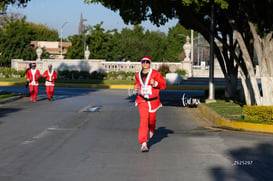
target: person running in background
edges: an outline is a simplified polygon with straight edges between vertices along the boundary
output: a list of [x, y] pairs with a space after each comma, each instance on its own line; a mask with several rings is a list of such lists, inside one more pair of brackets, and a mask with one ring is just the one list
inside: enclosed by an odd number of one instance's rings
[[31, 69], [28, 70], [26, 74], [26, 78], [29, 84], [28, 83], [30, 92], [31, 100], [31, 101], [36, 102], [36, 100], [38, 93], [38, 80], [41, 76], [40, 72], [36, 68], [36, 63], [32, 63], [31, 65]]
[[138, 107], [140, 116], [140, 124], [138, 134], [139, 143], [141, 144], [141, 152], [145, 152], [149, 151], [148, 144], [147, 146], [148, 139], [152, 138], [153, 136], [156, 124], [156, 114], [158, 109], [162, 106], [159, 95], [160, 90], [164, 90], [166, 87], [166, 82], [164, 78], [161, 73], [151, 68], [152, 61], [150, 57], [144, 56], [141, 60], [142, 70], [135, 75], [135, 84], [134, 88], [139, 92], [135, 102]]
[[45, 78], [46, 78], [45, 84], [46, 88], [46, 91], [48, 98], [49, 101], [53, 100], [54, 91], [55, 81], [57, 79], [57, 75], [55, 71], [53, 70], [52, 69], [52, 64], [49, 64], [48, 66], [48, 70], [47, 70], [44, 72], [42, 77]]
[[[27, 68], [26, 73], [27, 75], [28, 70], [32, 69], [31, 68], [31, 64], [33, 63], [29, 63], [29, 67]], [[26, 82], [25, 87], [27, 90], [29, 82], [27, 80]]]

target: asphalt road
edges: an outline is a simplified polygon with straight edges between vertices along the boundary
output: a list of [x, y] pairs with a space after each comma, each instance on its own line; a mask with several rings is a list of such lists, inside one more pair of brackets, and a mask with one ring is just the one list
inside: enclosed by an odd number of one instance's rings
[[[141, 153], [137, 138], [139, 119], [138, 110], [134, 105], [134, 96], [128, 96], [128, 90], [118, 90], [57, 88], [54, 101], [48, 101], [42, 87], [39, 91], [38, 102], [31, 103], [28, 96], [16, 101], [0, 105], [0, 181], [123, 181], [137, 181], [141, 180], [158, 181], [231, 181], [273, 180], [273, 145], [271, 136], [210, 129], [205, 129], [192, 117], [187, 108], [181, 106], [181, 97], [184, 92], [180, 91], [163, 91], [161, 95], [164, 107], [159, 110], [157, 118], [157, 126], [154, 137], [149, 141], [150, 153]], [[203, 93], [196, 91], [194, 92], [186, 92], [189, 98]], [[25, 91], [18, 87], [12, 87], [18, 91]]]

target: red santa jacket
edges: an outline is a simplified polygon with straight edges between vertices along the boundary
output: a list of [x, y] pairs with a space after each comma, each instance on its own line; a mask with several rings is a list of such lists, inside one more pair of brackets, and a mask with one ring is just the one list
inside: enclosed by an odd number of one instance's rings
[[[139, 93], [135, 101], [136, 105], [137, 105], [141, 103], [147, 103], [149, 107], [149, 112], [154, 112], [158, 110], [162, 105], [160, 101], [159, 92], [160, 90], [164, 90], [166, 87], [166, 82], [163, 76], [157, 71], [153, 69], [150, 69], [145, 82], [142, 81], [141, 76], [141, 72], [138, 72], [135, 77], [135, 85], [139, 85]], [[154, 87], [153, 87], [150, 82], [152, 78], [153, 79], [157, 82], [155, 82], [156, 86]]]
[[38, 80], [41, 76], [40, 72], [38, 71], [40, 70], [34, 69], [29, 69], [26, 74], [26, 78], [30, 80], [29, 85], [38, 85]]
[[53, 70], [52, 69], [51, 73], [47, 70], [43, 73], [42, 77], [45, 78], [46, 76], [46, 80], [45, 85], [48, 86], [54, 86], [55, 84], [55, 80], [57, 79], [57, 75], [55, 71]]

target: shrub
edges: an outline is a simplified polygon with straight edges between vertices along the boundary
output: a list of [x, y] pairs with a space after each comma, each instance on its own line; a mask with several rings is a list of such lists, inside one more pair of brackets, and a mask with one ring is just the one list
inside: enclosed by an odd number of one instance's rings
[[90, 79], [103, 80], [106, 75], [105, 74], [105, 73], [94, 71], [90, 74], [90, 78], [89, 76]]
[[89, 79], [90, 75], [91, 74], [87, 71], [80, 71], [79, 74], [79, 79]]
[[161, 76], [164, 76], [168, 73], [170, 72], [169, 67], [167, 64], [163, 64], [159, 67], [158, 71], [163, 75]]
[[62, 70], [64, 71], [58, 71], [58, 75], [60, 79], [71, 79], [70, 71], [66, 70]]
[[72, 80], [77, 79], [75, 80], [79, 79], [80, 75], [80, 72], [78, 71], [71, 71], [71, 76]]
[[178, 73], [180, 75], [186, 75], [186, 71], [181, 69], [179, 69], [175, 72]]
[[0, 72], [4, 77], [8, 78], [11, 77], [15, 78], [24, 77], [26, 73], [26, 71], [16, 71], [15, 69], [7, 67], [2, 67], [0, 68]]
[[271, 123], [273, 123], [273, 119], [272, 115], [273, 111], [273, 106], [244, 106], [243, 109], [243, 114], [244, 120], [257, 121]]
[[134, 72], [126, 72], [120, 71], [122, 72], [110, 72], [106, 73], [105, 77], [106, 77], [107, 80], [123, 80], [134, 79], [134, 77], [136, 73]]

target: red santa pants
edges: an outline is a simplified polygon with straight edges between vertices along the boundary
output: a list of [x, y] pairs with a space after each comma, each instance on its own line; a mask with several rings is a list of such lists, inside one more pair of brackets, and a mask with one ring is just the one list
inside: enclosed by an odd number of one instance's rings
[[38, 93], [38, 85], [29, 85], [29, 88], [31, 97], [31, 101], [36, 101], [36, 100]]
[[54, 91], [54, 86], [46, 86], [46, 92], [49, 100], [50, 99], [53, 97]]
[[148, 135], [149, 131], [154, 132], [156, 124], [156, 113], [158, 112], [149, 112], [148, 102], [143, 102], [138, 105], [140, 117], [140, 123], [139, 130], [138, 134], [139, 142], [141, 145], [143, 142], [147, 142]]

